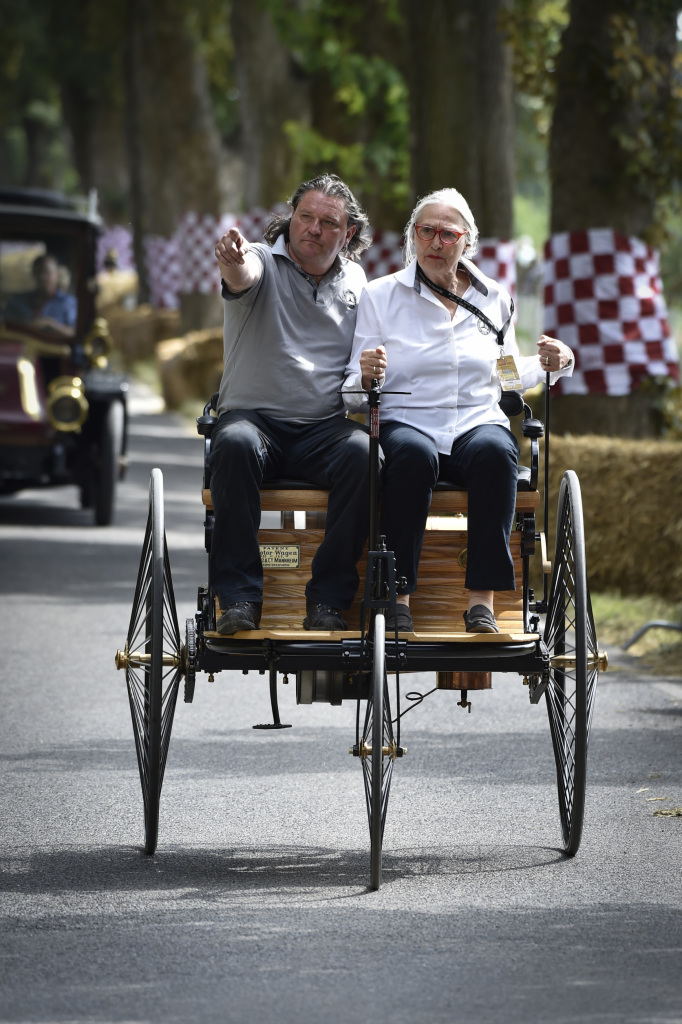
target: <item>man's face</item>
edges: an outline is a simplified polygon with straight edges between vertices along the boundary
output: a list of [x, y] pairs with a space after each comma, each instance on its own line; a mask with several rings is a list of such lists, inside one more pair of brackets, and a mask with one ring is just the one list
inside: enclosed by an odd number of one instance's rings
[[329, 270], [336, 257], [355, 233], [355, 226], [348, 226], [345, 203], [342, 198], [328, 196], [312, 190], [304, 194], [292, 216], [289, 229], [289, 246], [290, 254], [305, 272], [313, 276], [321, 276]]
[[54, 295], [58, 291], [59, 277], [59, 271], [57, 263], [52, 259], [48, 257], [41, 262], [36, 268], [35, 273], [35, 277], [36, 283], [40, 292], [45, 295], [50, 296]]

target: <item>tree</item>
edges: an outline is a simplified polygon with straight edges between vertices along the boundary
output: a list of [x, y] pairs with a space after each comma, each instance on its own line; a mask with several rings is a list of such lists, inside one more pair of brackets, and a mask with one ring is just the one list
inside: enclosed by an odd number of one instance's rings
[[[556, 95], [550, 143], [551, 234], [604, 228], [654, 244], [661, 239], [660, 204], [682, 172], [679, 89], [675, 81], [677, 0], [604, 0], [596, 5], [588, 0], [570, 0], [570, 21], [563, 35], [556, 73]], [[633, 393], [610, 398], [601, 394], [565, 395], [556, 402], [558, 428], [581, 432], [593, 430], [630, 436], [657, 431], [657, 417], [641, 380], [633, 380]], [[600, 335], [597, 343], [603, 345], [614, 338]], [[630, 326], [631, 338], [638, 337]]]
[[294, 158], [299, 176], [312, 176], [324, 170], [339, 174], [362, 200], [374, 226], [384, 230], [403, 226], [407, 202], [407, 91], [402, 69], [404, 65], [403, 23], [399, 11], [399, 0], [366, 0], [362, 4], [331, 0], [296, 0], [287, 4], [276, 0], [263, 0], [284, 48], [295, 60], [297, 77], [305, 79], [307, 104], [304, 114], [293, 113], [283, 124], [285, 142]]
[[555, 232], [600, 225], [652, 241], [661, 239], [656, 230], [657, 203], [670, 189], [672, 178], [680, 173], [679, 134], [679, 98], [675, 93], [673, 81], [678, 0], [604, 0], [596, 5], [588, 0], [570, 0], [570, 22], [564, 33], [557, 68], [557, 91], [551, 132], [550, 167], [552, 190], [551, 230]]
[[481, 235], [503, 239], [513, 237], [514, 156], [514, 98], [511, 48], [505, 36], [503, 15], [508, 14], [511, 0], [434, 0], [426, 4], [418, 0], [404, 0], [408, 54], [410, 98], [410, 141], [411, 191], [417, 197], [437, 188], [454, 186], [464, 194], [474, 211]]
[[302, 170], [300, 157], [290, 145], [284, 127], [287, 122], [293, 120], [305, 127], [309, 126], [311, 118], [310, 82], [296, 58], [280, 38], [272, 13], [264, 3], [254, 0], [250, 3], [232, 3], [231, 15], [236, 80], [239, 86], [243, 153], [247, 169], [244, 199], [247, 209], [257, 206], [268, 208], [280, 201], [298, 184]]
[[[209, 98], [208, 83], [197, 45], [189, 27], [187, 8], [178, 0], [131, 0], [128, 14], [126, 48], [126, 104], [132, 203], [138, 268], [144, 265], [141, 249], [142, 237], [153, 236], [170, 239], [176, 230], [179, 216], [190, 211], [219, 217], [221, 204], [219, 177], [220, 149]], [[220, 320], [221, 309], [213, 295], [190, 292], [180, 296], [184, 329], [207, 326]]]

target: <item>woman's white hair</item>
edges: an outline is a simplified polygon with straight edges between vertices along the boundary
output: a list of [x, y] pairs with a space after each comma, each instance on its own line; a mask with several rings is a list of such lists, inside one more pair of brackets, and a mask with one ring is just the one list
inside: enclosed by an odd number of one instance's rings
[[404, 232], [404, 263], [406, 267], [417, 257], [414, 245], [415, 227], [421, 214], [426, 207], [436, 203], [445, 205], [461, 215], [467, 227], [466, 245], [462, 255], [471, 258], [478, 250], [478, 229], [472, 212], [466, 200], [459, 191], [453, 188], [445, 188], [430, 193], [419, 200], [411, 215]]

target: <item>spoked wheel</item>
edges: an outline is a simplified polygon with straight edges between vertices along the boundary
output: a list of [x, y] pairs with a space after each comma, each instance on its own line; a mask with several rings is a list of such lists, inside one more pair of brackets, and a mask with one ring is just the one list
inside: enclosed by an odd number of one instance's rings
[[385, 662], [385, 616], [379, 612], [375, 618], [374, 629], [372, 679], [371, 695], [368, 699], [362, 736], [361, 753], [369, 824], [371, 849], [370, 884], [372, 889], [378, 890], [381, 884], [382, 870], [382, 843], [394, 761], [397, 753], [393, 732]]
[[569, 471], [564, 474], [560, 489], [557, 518], [555, 559], [544, 634], [544, 639], [550, 654], [549, 683], [545, 693], [556, 764], [561, 825], [565, 852], [572, 857], [578, 850], [582, 832], [585, 800], [587, 747], [599, 669], [605, 667], [599, 654], [586, 574], [583, 516], [580, 487], [576, 473]]
[[160, 796], [179, 685], [185, 666], [185, 652], [181, 644], [164, 528], [163, 479], [160, 469], [153, 469], [150, 480], [149, 513], [125, 651], [117, 654], [117, 666], [125, 669], [144, 806], [145, 836], [145, 853], [153, 854], [157, 846]]

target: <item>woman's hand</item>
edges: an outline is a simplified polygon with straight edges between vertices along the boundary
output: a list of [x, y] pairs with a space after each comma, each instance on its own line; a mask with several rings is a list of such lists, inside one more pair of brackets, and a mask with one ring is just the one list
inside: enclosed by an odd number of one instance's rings
[[539, 359], [543, 371], [548, 372], [554, 372], [565, 368], [573, 360], [573, 354], [570, 348], [559, 340], [543, 335], [537, 343]]
[[362, 375], [362, 388], [366, 391], [370, 390], [373, 379], [377, 379], [381, 384], [385, 376], [385, 371], [387, 363], [386, 356], [386, 352], [384, 346], [379, 346], [374, 349], [363, 350], [360, 357], [360, 367]]

